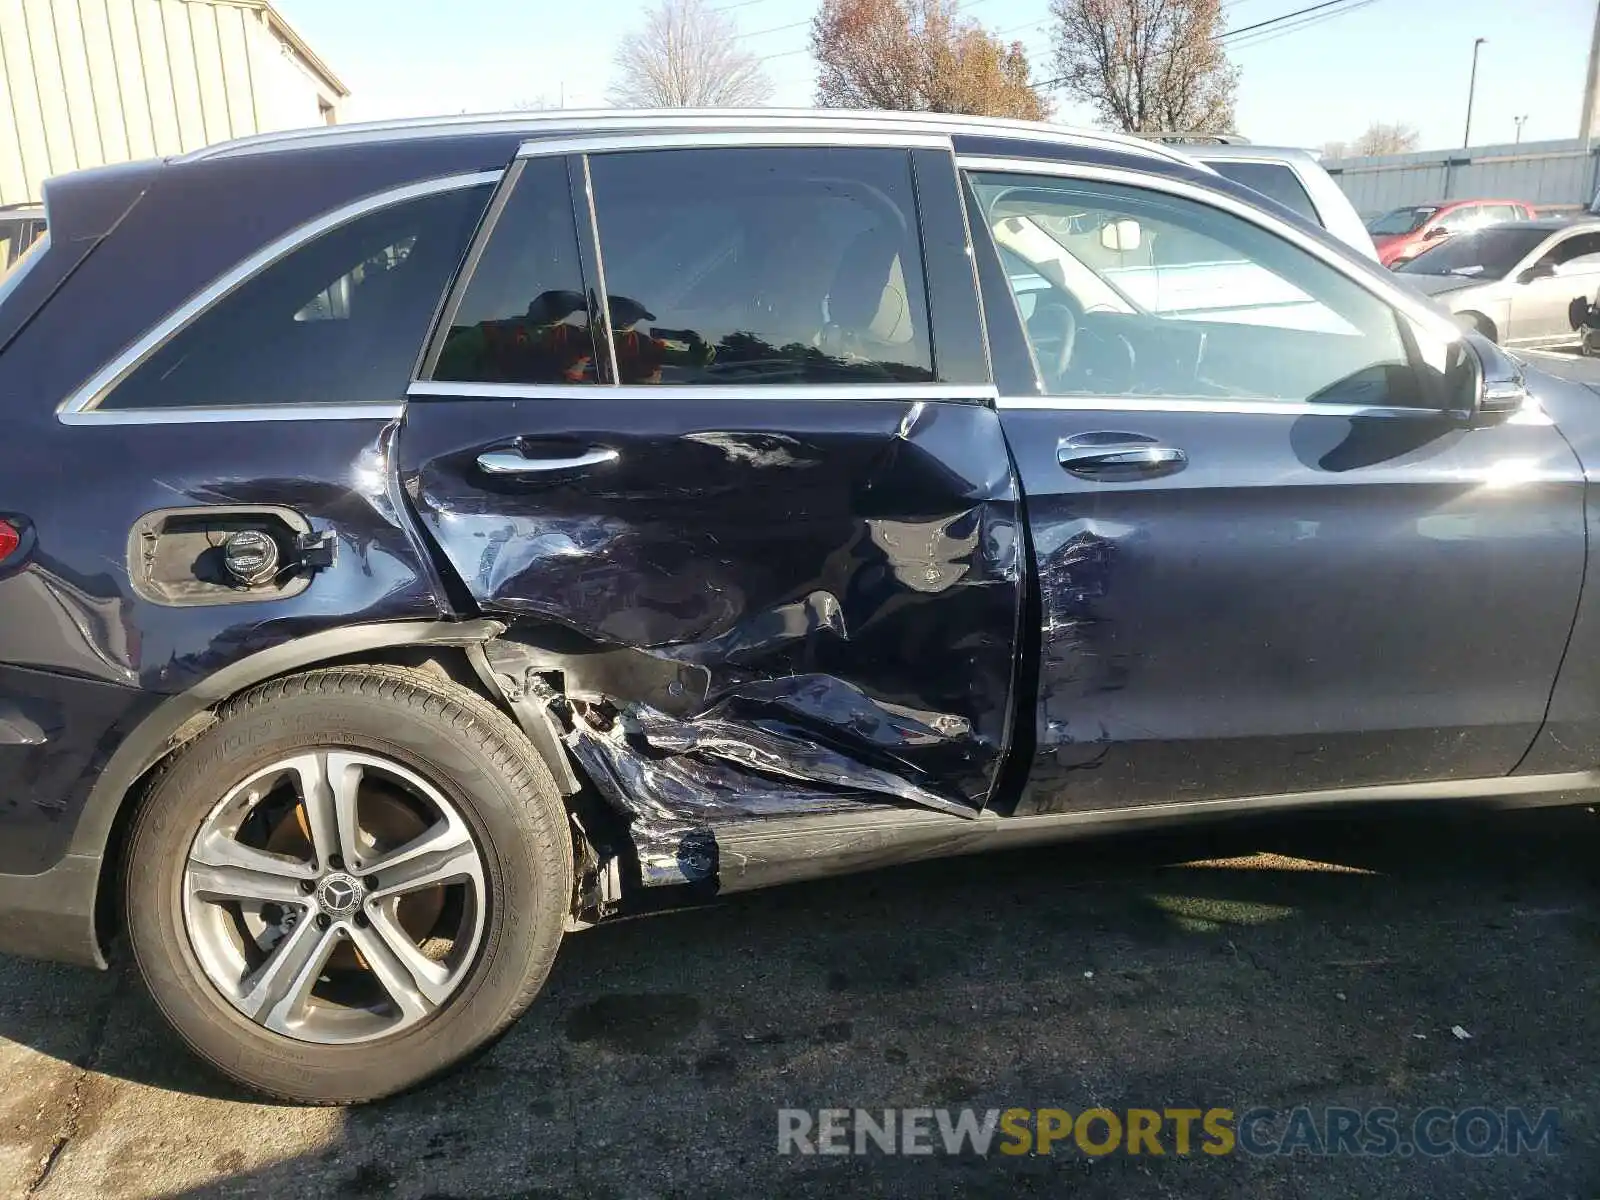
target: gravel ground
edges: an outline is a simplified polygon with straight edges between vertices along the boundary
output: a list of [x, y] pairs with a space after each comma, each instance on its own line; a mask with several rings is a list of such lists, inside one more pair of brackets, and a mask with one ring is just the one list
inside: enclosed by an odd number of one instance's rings
[[[463, 1072], [396, 1101], [345, 1111], [259, 1104], [212, 1077], [185, 1055], [131, 977], [0, 960], [0, 1195], [53, 1198], [186, 1196], [511, 1197], [1106, 1195], [1380, 1197], [1592, 1197], [1600, 1188], [1600, 1031], [1591, 1019], [1600, 937], [1593, 884], [1598, 817], [1582, 809], [1511, 814], [1390, 810], [1315, 815], [938, 863], [745, 897], [711, 909], [622, 923], [570, 938], [545, 996], [494, 1052]], [[1408, 1113], [1429, 1106], [1559, 1109], [1558, 1153], [1480, 1158], [1087, 1157], [1072, 1147], [1049, 1157], [793, 1157], [775, 1153], [778, 1107], [1196, 1107], [1391, 1106]]]

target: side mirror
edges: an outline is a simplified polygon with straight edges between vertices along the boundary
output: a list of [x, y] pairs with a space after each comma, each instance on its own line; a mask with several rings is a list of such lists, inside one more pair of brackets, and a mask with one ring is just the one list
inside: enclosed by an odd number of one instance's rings
[[1554, 277], [1556, 273], [1555, 267], [1547, 263], [1536, 263], [1520, 273], [1517, 278], [1519, 283], [1526, 284], [1539, 280]]
[[1466, 408], [1473, 424], [1493, 424], [1520, 411], [1530, 398], [1520, 365], [1503, 353], [1495, 343], [1477, 333], [1467, 333], [1458, 344], [1459, 356], [1447, 371], [1451, 394], [1469, 402]]
[[1442, 225], [1429, 228], [1424, 234], [1424, 240], [1431, 240], [1447, 236], [1450, 231]]

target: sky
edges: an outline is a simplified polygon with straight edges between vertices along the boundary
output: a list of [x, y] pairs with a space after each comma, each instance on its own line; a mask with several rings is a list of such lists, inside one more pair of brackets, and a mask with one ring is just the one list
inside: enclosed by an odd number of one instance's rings
[[[1521, 115], [1524, 141], [1575, 137], [1596, 0], [1367, 0], [1302, 26], [1239, 35], [1230, 56], [1241, 71], [1237, 131], [1259, 143], [1311, 146], [1357, 137], [1372, 121], [1403, 122], [1419, 130], [1422, 150], [1461, 145], [1474, 38], [1488, 39], [1480, 53], [1473, 121], [1473, 144], [1512, 142]], [[641, 21], [652, 0], [593, 0], [576, 4], [554, 0], [274, 0], [277, 7], [353, 92], [344, 120], [503, 110], [521, 106], [604, 106], [617, 42]], [[775, 86], [774, 104], [801, 106], [811, 104], [815, 66], [807, 50], [808, 26], [818, 0], [710, 0], [737, 23], [742, 44], [762, 58]], [[1025, 44], [1035, 79], [1051, 79], [1048, 0], [963, 0], [962, 11], [1002, 37]], [[1316, 0], [1223, 0], [1225, 19], [1234, 30], [1305, 8]], [[1056, 121], [1093, 126], [1094, 113], [1056, 93]]]

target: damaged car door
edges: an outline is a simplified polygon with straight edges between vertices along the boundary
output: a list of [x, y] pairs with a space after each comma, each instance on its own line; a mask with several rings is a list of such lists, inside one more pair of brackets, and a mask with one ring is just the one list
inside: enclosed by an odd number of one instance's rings
[[404, 487], [471, 604], [509, 626], [486, 650], [495, 672], [529, 697], [560, 677], [559, 732], [606, 798], [630, 815], [646, 883], [689, 882], [708, 874], [704, 833], [719, 821], [874, 803], [975, 815], [989, 798], [1007, 745], [1021, 588], [1017, 486], [995, 409], [950, 143], [914, 135], [836, 135], [827, 144], [671, 134], [528, 143], [479, 233], [410, 395], [400, 447]]

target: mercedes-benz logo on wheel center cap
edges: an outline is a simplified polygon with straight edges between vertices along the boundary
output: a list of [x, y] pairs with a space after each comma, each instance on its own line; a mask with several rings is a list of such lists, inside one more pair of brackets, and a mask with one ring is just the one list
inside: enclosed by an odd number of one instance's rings
[[329, 877], [318, 887], [317, 896], [320, 907], [326, 912], [332, 915], [343, 916], [353, 913], [358, 906], [361, 890], [360, 885], [349, 875], [336, 874]]

